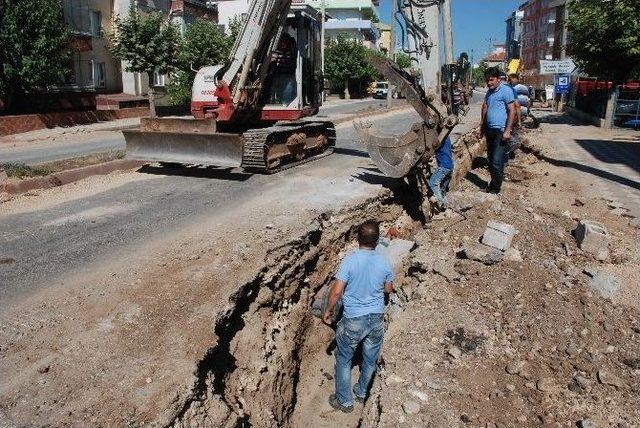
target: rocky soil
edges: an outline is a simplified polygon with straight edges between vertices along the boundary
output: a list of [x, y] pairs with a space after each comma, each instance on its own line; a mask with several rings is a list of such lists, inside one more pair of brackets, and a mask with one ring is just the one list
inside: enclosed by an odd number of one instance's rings
[[[566, 172], [538, 160], [535, 154], [539, 149], [534, 138], [509, 166], [510, 181], [499, 198], [478, 192], [476, 186], [489, 177], [481, 168], [469, 173], [460, 191], [450, 194], [455, 211], [437, 215], [429, 227], [413, 236], [419, 246], [408, 259], [399, 294], [404, 302], [393, 309], [379, 373], [359, 426], [442, 427], [446, 426], [495, 427], [531, 426], [640, 427], [640, 339], [638, 230], [634, 220], [620, 215], [606, 201], [590, 198], [584, 183], [574, 183]], [[488, 221], [493, 219], [513, 225], [518, 231], [509, 250], [499, 260], [472, 261], [466, 257], [464, 249], [479, 242]], [[581, 218], [602, 221], [612, 237], [609, 257], [599, 260], [579, 248], [572, 234]]]

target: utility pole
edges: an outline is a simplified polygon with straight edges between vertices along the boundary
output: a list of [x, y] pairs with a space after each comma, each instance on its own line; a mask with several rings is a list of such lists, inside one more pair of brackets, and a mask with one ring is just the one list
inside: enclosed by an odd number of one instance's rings
[[444, 37], [445, 59], [445, 64], [452, 64], [456, 61], [454, 60], [453, 47], [453, 37], [452, 32], [451, 9], [451, 0], [443, 0], [442, 5], [442, 12], [444, 28]]
[[[395, 61], [395, 43], [396, 45], [395, 36], [395, 26], [396, 22], [395, 20], [395, 16], [397, 12], [397, 1], [392, 0], [392, 10], [390, 36], [390, 41], [389, 52], [388, 54], [391, 60]], [[387, 108], [390, 108], [392, 103], [392, 88], [388, 82], [387, 103]]]
[[324, 87], [325, 77], [325, 30], [326, 8], [326, 0], [322, 0], [321, 5], [321, 67], [323, 82], [323, 86], [322, 84], [323, 89], [321, 99], [324, 102], [326, 98], [326, 91]]

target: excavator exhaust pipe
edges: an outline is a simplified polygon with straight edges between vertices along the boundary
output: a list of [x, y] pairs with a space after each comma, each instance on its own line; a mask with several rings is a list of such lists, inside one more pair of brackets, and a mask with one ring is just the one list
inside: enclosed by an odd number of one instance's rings
[[240, 167], [242, 163], [244, 145], [244, 141], [241, 135], [216, 132], [216, 123], [214, 119], [151, 118], [142, 118], [140, 128], [132, 130], [123, 130], [126, 143], [126, 158], [151, 162], [163, 162], [224, 167]]

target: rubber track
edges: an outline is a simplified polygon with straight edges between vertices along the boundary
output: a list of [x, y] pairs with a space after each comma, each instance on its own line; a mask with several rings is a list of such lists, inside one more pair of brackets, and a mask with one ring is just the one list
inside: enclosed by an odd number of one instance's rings
[[[296, 124], [276, 125], [266, 128], [250, 130], [244, 133], [243, 136], [245, 143], [242, 162], [242, 168], [248, 171], [263, 174], [272, 174], [318, 159], [333, 153], [336, 138], [335, 133], [335, 125], [331, 122], [301, 122]], [[329, 132], [328, 145], [325, 150], [312, 156], [307, 157], [299, 161], [285, 163], [275, 168], [269, 168], [266, 162], [266, 152], [275, 135], [277, 139], [285, 140], [291, 134], [303, 131], [306, 129], [315, 130], [323, 126]]]

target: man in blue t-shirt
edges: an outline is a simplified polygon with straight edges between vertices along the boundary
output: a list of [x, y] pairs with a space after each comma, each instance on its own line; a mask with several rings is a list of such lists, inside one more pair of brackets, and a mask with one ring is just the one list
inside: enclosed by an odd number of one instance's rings
[[429, 187], [437, 201], [442, 207], [447, 207], [447, 201], [444, 192], [448, 191], [448, 186], [454, 166], [452, 154], [452, 144], [449, 136], [447, 136], [443, 143], [436, 151], [435, 155], [437, 162], [437, 169], [432, 173], [428, 183]]
[[488, 161], [491, 178], [487, 191], [496, 194], [500, 192], [504, 176], [504, 167], [507, 160], [508, 144], [511, 138], [516, 115], [515, 97], [511, 88], [500, 80], [500, 71], [493, 66], [485, 71], [485, 79], [489, 89], [486, 95], [482, 107], [480, 132], [481, 136], [486, 136]]
[[[353, 392], [356, 400], [363, 402], [375, 371], [382, 344], [384, 333], [383, 317], [384, 313], [384, 293], [392, 293], [394, 276], [392, 267], [385, 255], [375, 250], [379, 237], [379, 225], [372, 221], [367, 221], [360, 226], [358, 232], [359, 248], [349, 253], [343, 260], [339, 268], [329, 294], [327, 309], [323, 316], [324, 323], [330, 324], [333, 317], [333, 309], [338, 301], [342, 297], [344, 313], [337, 325], [336, 333], [335, 392], [329, 398], [329, 403], [333, 408], [348, 413], [353, 411]], [[352, 361], [356, 348], [362, 342], [363, 360], [358, 381], [351, 390], [351, 377]]]

